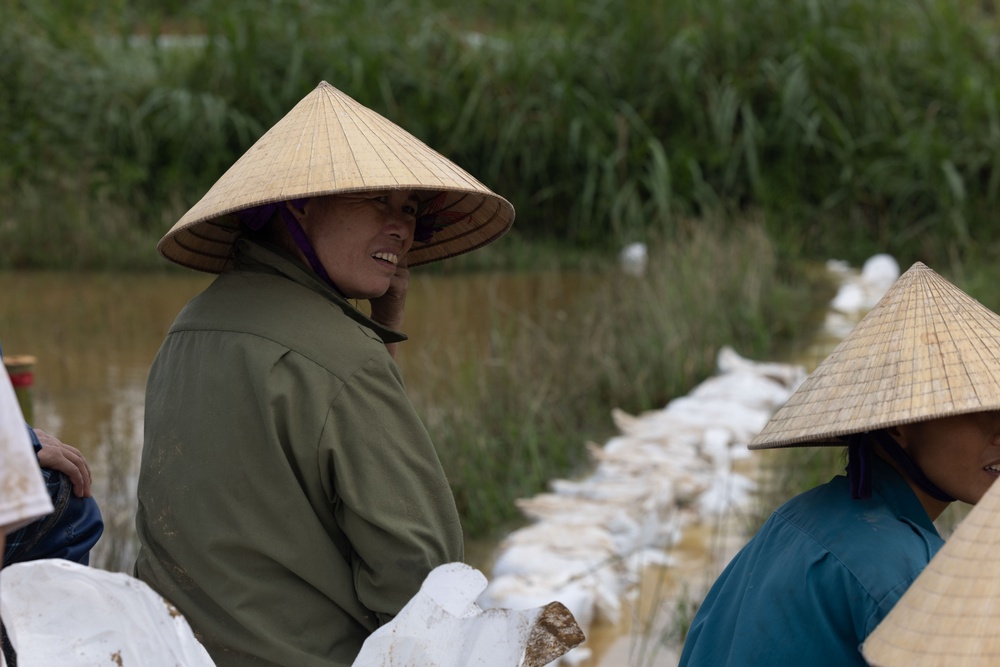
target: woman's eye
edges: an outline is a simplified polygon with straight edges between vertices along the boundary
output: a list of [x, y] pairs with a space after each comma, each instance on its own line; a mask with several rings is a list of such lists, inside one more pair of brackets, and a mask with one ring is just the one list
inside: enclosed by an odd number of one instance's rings
[[380, 195], [373, 198], [378, 202], [383, 204], [387, 204], [389, 199], [388, 195]]
[[417, 212], [416, 207], [408, 204], [409, 205], [404, 205], [402, 209], [405, 214], [415, 216]]

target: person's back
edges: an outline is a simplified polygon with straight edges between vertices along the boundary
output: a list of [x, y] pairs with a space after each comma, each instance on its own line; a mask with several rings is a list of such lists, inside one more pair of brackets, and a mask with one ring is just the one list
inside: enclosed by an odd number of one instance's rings
[[943, 543], [934, 526], [904, 479], [886, 462], [878, 460], [873, 476], [876, 483], [871, 499], [852, 500], [846, 477], [840, 476], [781, 505], [720, 576], [704, 600], [691, 626], [679, 665], [800, 665], [840, 667], [850, 665], [866, 665], [857, 647], [887, 613]]
[[[398, 372], [378, 336], [361, 321], [347, 317], [332, 299], [261, 264], [256, 269], [228, 271], [186, 307], [174, 324], [153, 365], [148, 382], [146, 426], [137, 521], [142, 547], [135, 572], [180, 608], [218, 664], [350, 665], [365, 636], [404, 605], [436, 563], [461, 559], [461, 533], [450, 492], [439, 469], [427, 472], [418, 460], [434, 451], [416, 415], [403, 404], [383, 413], [367, 391], [378, 384], [402, 386]], [[309, 283], [305, 272], [264, 248], [246, 242], [240, 247]], [[391, 515], [390, 504], [408, 503], [412, 512], [402, 518]], [[446, 517], [455, 517], [451, 526], [437, 523]], [[364, 465], [374, 456], [383, 466]]]

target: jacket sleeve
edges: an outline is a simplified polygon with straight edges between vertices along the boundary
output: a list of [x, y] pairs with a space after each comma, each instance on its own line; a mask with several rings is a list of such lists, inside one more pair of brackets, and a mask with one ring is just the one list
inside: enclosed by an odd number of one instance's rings
[[431, 440], [405, 393], [399, 370], [386, 354], [384, 359], [373, 358], [348, 380], [331, 406], [321, 440], [321, 474], [325, 474], [331, 485], [327, 492], [333, 504], [335, 517], [351, 546], [351, 563], [358, 600], [384, 622], [397, 613], [419, 589], [424, 578], [436, 565], [463, 560], [462, 531], [453, 495]]

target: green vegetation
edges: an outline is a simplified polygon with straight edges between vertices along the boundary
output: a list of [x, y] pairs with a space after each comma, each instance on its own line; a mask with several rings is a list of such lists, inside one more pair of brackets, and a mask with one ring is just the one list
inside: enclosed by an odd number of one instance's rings
[[488, 359], [458, 359], [436, 354], [421, 382], [422, 394], [414, 399], [438, 445], [469, 534], [480, 536], [519, 518], [514, 499], [530, 496], [545, 488], [547, 481], [583, 465], [587, 440], [598, 442], [611, 435], [610, 408], [619, 407], [633, 413], [659, 408], [714, 372], [719, 347], [729, 344], [751, 357], [770, 358], [793, 341], [802, 340], [817, 298], [833, 297], [820, 283], [801, 279], [809, 272], [784, 273], [759, 220], [727, 221], [708, 219], [683, 225], [678, 239], [655, 243], [649, 251], [653, 260], [641, 279], [612, 269], [596, 270], [587, 298], [554, 311], [507, 313], [484, 307], [484, 314], [496, 320]]
[[781, 256], [841, 257], [856, 262], [881, 249], [907, 262], [917, 258], [948, 271], [997, 258], [1000, 225], [990, 223], [1000, 181], [1000, 84], [996, 17], [979, 1], [768, 0], [553, 0], [529, 3], [389, 0], [346, 2], [187, 0], [133, 2], [10, 0], [0, 30], [0, 132], [3, 265], [63, 267], [160, 266], [149, 245], [265, 130], [323, 78], [406, 127], [513, 201], [519, 211], [516, 235], [573, 249], [605, 249], [654, 235], [670, 236], [690, 216], [758, 211]]

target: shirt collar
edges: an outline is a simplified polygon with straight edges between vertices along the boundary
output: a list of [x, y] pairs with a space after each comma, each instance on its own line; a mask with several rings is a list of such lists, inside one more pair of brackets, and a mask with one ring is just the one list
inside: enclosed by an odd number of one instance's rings
[[252, 267], [265, 269], [283, 276], [328, 298], [349, 317], [375, 332], [384, 343], [394, 343], [407, 340], [407, 336], [400, 332], [381, 325], [356, 308], [335, 288], [323, 280], [286, 250], [278, 246], [242, 236], [234, 244], [235, 254], [232, 266], [236, 270]]
[[905, 517], [925, 530], [937, 535], [936, 528], [917, 496], [904, 477], [888, 462], [876, 455], [872, 457], [873, 471], [873, 492], [881, 497], [897, 516]]

